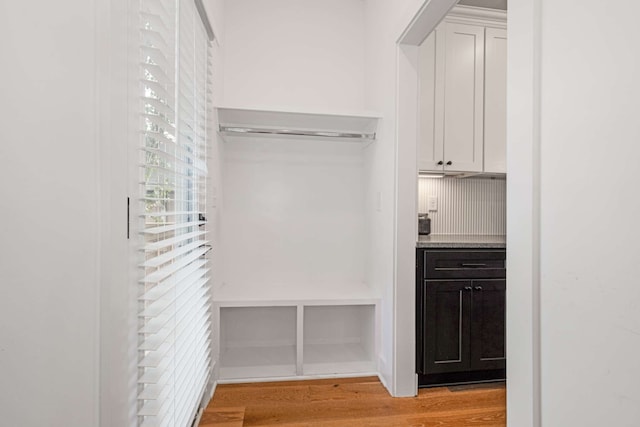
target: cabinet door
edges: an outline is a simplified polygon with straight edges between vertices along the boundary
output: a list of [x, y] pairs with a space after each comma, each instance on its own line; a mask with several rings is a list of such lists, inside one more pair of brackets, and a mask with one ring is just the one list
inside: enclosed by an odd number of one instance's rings
[[445, 67], [444, 88], [445, 93], [444, 110], [444, 162], [445, 171], [466, 171], [481, 172], [483, 168], [483, 123], [484, 79], [484, 27], [480, 26], [451, 23], [447, 23], [445, 38]]
[[507, 32], [503, 29], [487, 28], [485, 36], [485, 95], [484, 118], [484, 172], [506, 173], [506, 87], [507, 55]]
[[424, 314], [423, 373], [428, 374], [468, 371], [470, 367], [469, 356], [470, 309], [472, 291], [470, 281], [425, 281], [424, 304], [425, 310]]
[[506, 282], [503, 278], [494, 280], [474, 280], [472, 284], [473, 288], [473, 299], [472, 304], [470, 349], [472, 370], [501, 369], [506, 368], [505, 345], [505, 319], [506, 310], [505, 300]]
[[419, 118], [418, 123], [419, 127], [418, 132], [418, 170], [425, 171], [443, 170], [443, 142], [441, 138], [441, 131], [436, 142], [436, 115], [442, 120], [442, 112], [436, 112], [436, 73], [436, 40], [441, 36], [437, 33], [441, 30], [434, 30], [419, 48]]

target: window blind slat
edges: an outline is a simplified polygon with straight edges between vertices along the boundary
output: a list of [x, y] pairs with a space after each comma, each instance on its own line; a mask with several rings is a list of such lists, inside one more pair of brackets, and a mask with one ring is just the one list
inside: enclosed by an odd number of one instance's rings
[[[154, 212], [148, 211], [150, 212], [143, 212], [138, 215], [141, 217], [145, 217], [166, 216], [178, 216], [193, 215], [196, 211], [170, 211]], [[163, 185], [161, 182], [156, 184], [146, 184], [147, 188], [158, 185], [159, 186]], [[171, 183], [171, 186], [175, 187], [175, 184]], [[201, 232], [206, 234], [206, 231]]]
[[149, 126], [153, 125], [157, 127], [158, 129], [162, 129], [166, 134], [173, 136], [173, 125], [167, 120], [160, 115], [154, 114], [144, 113], [140, 114]]
[[[175, 290], [176, 287], [175, 280], [168, 280], [152, 287], [152, 288], [145, 291], [138, 299], [142, 301], [154, 301], [166, 298], [167, 293]], [[200, 265], [196, 265], [185, 271], [192, 271], [185, 279], [179, 279], [186, 283], [186, 286], [194, 286], [197, 281], [204, 276], [208, 278], [209, 269], [200, 267], [205, 264]], [[155, 318], [147, 320], [144, 326], [153, 325], [156, 320]], [[143, 327], [140, 331], [141, 333], [145, 332]], [[152, 303], [147, 306], [152, 308]], [[168, 297], [173, 299], [173, 296]]]
[[160, 269], [152, 273], [145, 276], [142, 280], [142, 282], [147, 283], [157, 283], [163, 280], [168, 277], [168, 276], [177, 272], [182, 268], [187, 266], [199, 258], [207, 252], [208, 252], [209, 248], [202, 248], [195, 251], [180, 259], [176, 262], [166, 267]]
[[[142, 59], [142, 64], [151, 64], [159, 66], [166, 74], [171, 70], [170, 64], [169, 53], [165, 54], [162, 50], [151, 46], [142, 46], [141, 49], [140, 59]], [[170, 78], [166, 81], [169, 82]]]
[[173, 143], [174, 142], [167, 138], [167, 136], [160, 132], [149, 130], [145, 130], [147, 131], [143, 131], [143, 135], [147, 138], [153, 140], [153, 141], [158, 143], [173, 144]]
[[199, 238], [204, 236], [209, 232], [205, 230], [200, 231], [178, 235], [176, 237], [155, 242], [147, 243], [143, 248], [143, 250], [148, 251], [155, 251], [162, 248], [176, 244], [194, 238]]
[[[148, 89], [152, 91], [158, 99], [163, 99], [166, 103], [171, 104], [173, 99], [174, 95], [170, 94], [167, 88], [165, 88], [162, 84], [156, 81], [151, 80], [144, 78], [139, 81], [144, 89]], [[147, 97], [151, 97], [151, 94], [146, 91], [143, 91], [142, 95]], [[166, 84], [167, 87], [170, 85]]]
[[206, 224], [206, 221], [190, 221], [192, 222], [174, 224], [165, 226], [148, 228], [142, 231], [143, 233], [148, 234], [158, 234], [176, 231], [181, 229], [198, 226]]
[[143, 386], [146, 386], [146, 384], [150, 384], [161, 383], [169, 380], [168, 379], [173, 373], [168, 362], [165, 358], [165, 362], [155, 367], [149, 367], [145, 368], [144, 373], [138, 380], [138, 383]]
[[146, 28], [142, 28], [140, 31], [143, 45], [151, 47], [156, 48], [162, 51], [166, 51], [169, 45], [162, 31], [157, 31]]
[[168, 322], [172, 322], [175, 320], [175, 316], [171, 313], [162, 313], [146, 322], [143, 327], [139, 331], [139, 333], [146, 334], [151, 334], [159, 332]]
[[[146, 104], [150, 105], [158, 112], [162, 113], [167, 116], [174, 114], [170, 106], [160, 100], [160, 99], [148, 96], [141, 96], [141, 100]], [[145, 67], [147, 70], [151, 69], [153, 76], [158, 75], [155, 73], [162, 73], [163, 71], [160, 67], [149, 65]]]
[[[139, 313], [139, 317], [146, 318], [154, 318], [160, 316], [169, 305], [175, 303], [175, 292], [180, 289], [176, 287], [183, 286], [190, 286], [196, 283], [199, 275], [206, 274], [206, 270], [200, 268], [208, 261], [204, 260], [199, 263], [195, 263], [188, 267], [192, 271], [189, 277], [184, 280], [184, 284], [182, 284], [181, 279], [171, 278], [167, 280], [167, 284], [156, 285], [151, 291], [152, 292], [159, 286], [167, 286], [171, 288], [155, 300], [151, 300], [148, 298], [140, 298], [154, 302], [147, 303], [144, 310]], [[150, 292], [145, 292], [145, 295], [149, 295]], [[188, 271], [186, 268], [184, 271]]]
[[202, 240], [198, 240], [198, 241], [181, 246], [171, 251], [167, 252], [155, 257], [149, 259], [142, 264], [143, 267], [157, 267], [171, 261], [175, 258], [179, 256], [187, 253], [195, 249], [203, 246], [209, 243], [209, 241]]
[[[155, 148], [158, 150], [170, 155], [177, 156], [181, 159], [188, 157], [192, 157], [194, 154], [188, 151], [184, 148], [162, 135], [164, 137], [161, 139], [157, 139], [152, 136], [149, 137], [148, 141], [149, 143], [144, 145], [141, 149], [151, 149]], [[160, 146], [165, 146], [166, 148], [164, 151], [159, 149]]]
[[174, 347], [171, 342], [164, 342], [156, 351], [148, 352], [146, 354], [140, 362], [138, 366], [141, 367], [156, 367], [160, 366], [168, 352], [173, 351]]
[[145, 334], [145, 338], [139, 345], [138, 349], [146, 351], [157, 351], [162, 344], [166, 342], [169, 338], [169, 336], [175, 332], [175, 325], [172, 323], [166, 323], [158, 332], [154, 333]]
[[163, 297], [157, 299], [151, 303], [146, 305], [144, 310], [139, 313], [139, 317], [146, 318], [155, 318], [164, 314], [165, 310], [173, 303], [173, 297], [170, 295], [165, 297], [163, 294]]
[[163, 33], [168, 35], [169, 31], [166, 21], [168, 17], [166, 15], [164, 16], [158, 13], [146, 12], [142, 11], [140, 15], [141, 21], [141, 27], [146, 28], [150, 28]]
[[169, 161], [172, 161], [175, 166], [179, 166], [185, 168], [196, 169], [202, 172], [204, 166], [198, 163], [198, 159], [195, 159], [195, 154], [185, 153], [178, 157], [174, 154], [160, 150], [148, 147], [142, 147], [141, 150], [147, 153], [149, 153]]
[[145, 417], [145, 419], [140, 425], [140, 427], [167, 427], [171, 425], [169, 420], [165, 418], [161, 417], [149, 416], [150, 417]]
[[143, 400], [158, 400], [163, 392], [170, 386], [166, 383], [158, 383], [156, 384], [150, 384], [145, 386], [143, 391], [138, 394], [138, 399]]

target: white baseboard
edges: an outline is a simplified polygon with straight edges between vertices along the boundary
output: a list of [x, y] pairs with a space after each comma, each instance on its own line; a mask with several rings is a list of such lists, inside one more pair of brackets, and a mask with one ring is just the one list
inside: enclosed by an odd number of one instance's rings
[[391, 378], [386, 378], [388, 377], [384, 374], [388, 372], [388, 367], [385, 359], [379, 356], [378, 361], [378, 372], [379, 370], [378, 376], [380, 380], [383, 385], [387, 390], [392, 397], [393, 395], [393, 390], [391, 386]]

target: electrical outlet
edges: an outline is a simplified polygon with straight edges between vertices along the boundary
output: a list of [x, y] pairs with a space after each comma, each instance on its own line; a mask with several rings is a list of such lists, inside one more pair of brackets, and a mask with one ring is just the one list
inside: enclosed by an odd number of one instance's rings
[[436, 196], [429, 196], [428, 199], [428, 210], [431, 211], [437, 211], [438, 209], [438, 197]]

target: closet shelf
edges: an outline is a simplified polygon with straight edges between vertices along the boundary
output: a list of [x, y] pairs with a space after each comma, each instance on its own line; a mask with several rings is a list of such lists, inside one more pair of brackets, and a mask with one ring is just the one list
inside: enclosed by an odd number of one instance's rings
[[313, 112], [298, 110], [284, 110], [232, 107], [216, 106], [220, 133], [226, 137], [269, 136], [273, 137], [326, 139], [344, 141], [368, 142], [375, 140], [379, 115], [368, 113]]
[[218, 285], [213, 287], [213, 303], [221, 307], [270, 306], [291, 306], [299, 304], [308, 305], [348, 305], [375, 304], [380, 300], [376, 292], [364, 284], [358, 283], [320, 284], [316, 286], [301, 287], [300, 284], [272, 284], [266, 285], [262, 283], [229, 283], [224, 285]]

